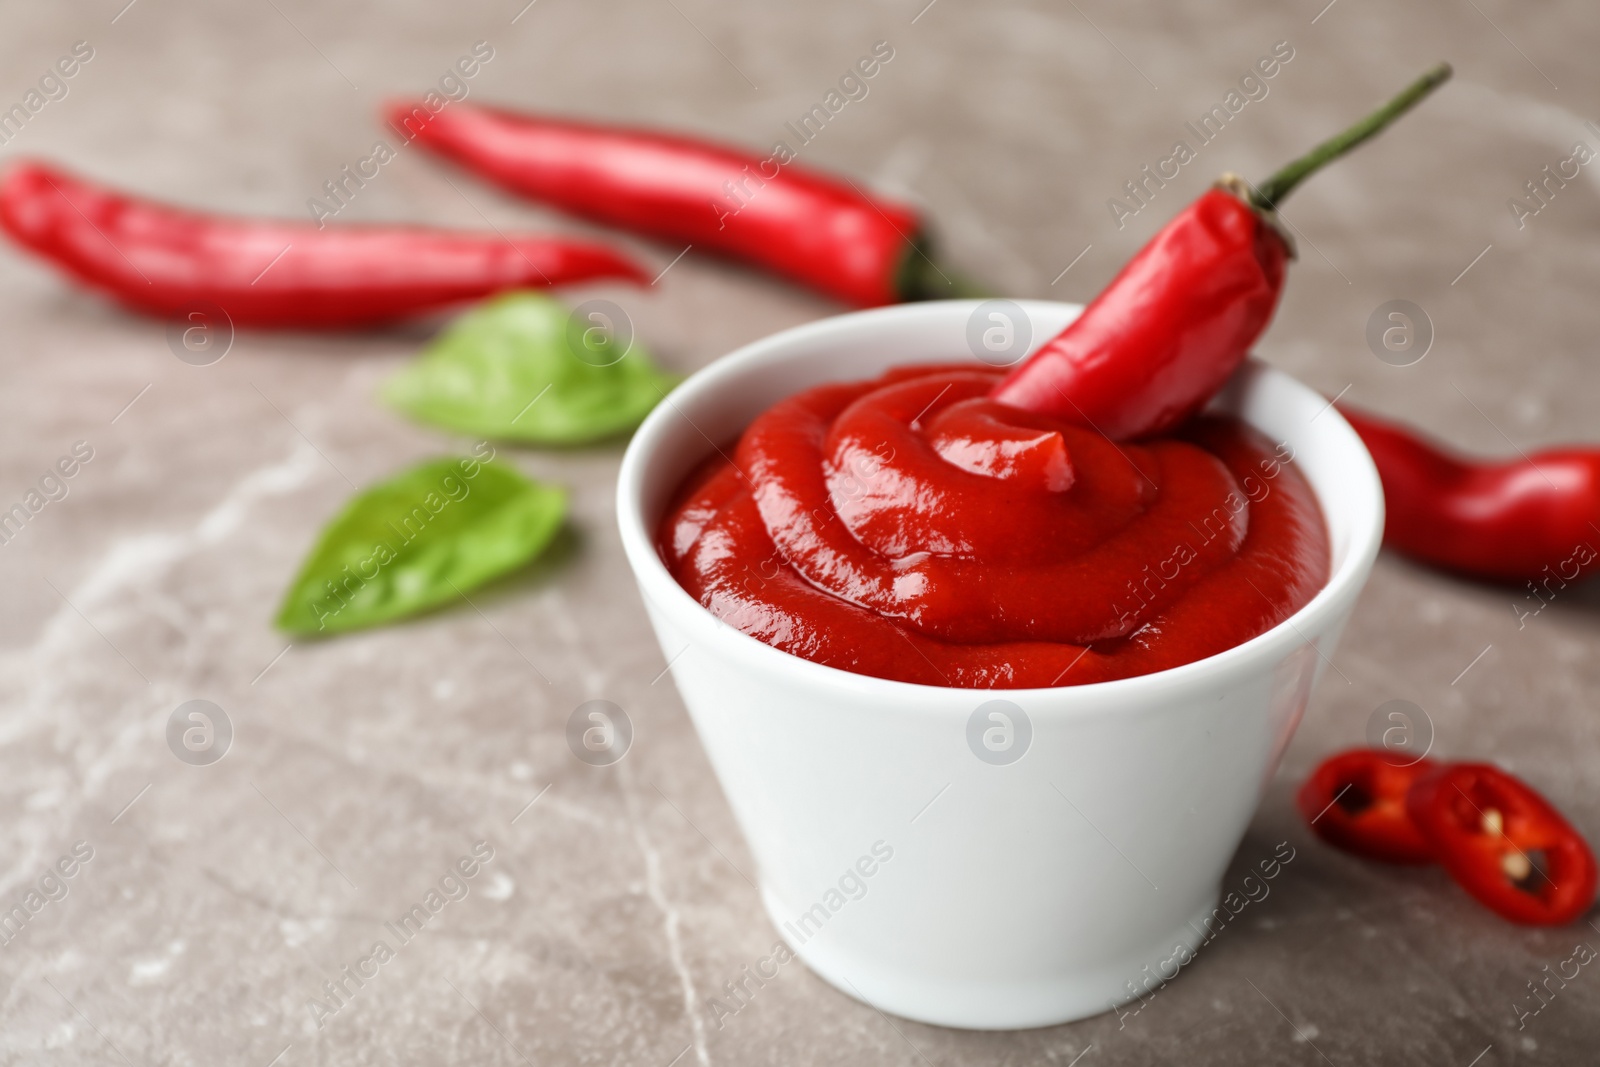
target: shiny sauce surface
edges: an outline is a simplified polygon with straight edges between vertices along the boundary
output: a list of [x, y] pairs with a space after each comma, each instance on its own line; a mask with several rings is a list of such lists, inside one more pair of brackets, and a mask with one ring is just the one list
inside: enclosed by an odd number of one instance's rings
[[978, 688], [1018, 688], [1081, 684], [1151, 673], [1214, 655], [1267, 631], [1306, 604], [1329, 579], [1330, 555], [1325, 522], [1313, 492], [1292, 461], [1292, 452], [1232, 416], [1200, 415], [1163, 438], [1121, 443], [1065, 421], [1022, 412], [986, 398], [1002, 374], [982, 364], [897, 367], [874, 380], [823, 385], [786, 398], [756, 418], [735, 445], [712, 456], [682, 483], [658, 530], [658, 552], [679, 584], [722, 621], [783, 651], [850, 672], [921, 684]]

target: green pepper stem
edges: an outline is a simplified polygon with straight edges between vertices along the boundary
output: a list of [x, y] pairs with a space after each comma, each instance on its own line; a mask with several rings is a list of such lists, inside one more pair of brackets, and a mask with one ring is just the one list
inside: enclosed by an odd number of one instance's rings
[[930, 255], [929, 242], [924, 238], [919, 238], [907, 247], [896, 275], [895, 288], [901, 301], [912, 301], [973, 298], [988, 298], [994, 295], [984, 287], [957, 273], [940, 267]]
[[1253, 189], [1250, 195], [1251, 206], [1264, 210], [1271, 210], [1299, 184], [1326, 164], [1342, 156], [1380, 132], [1419, 102], [1438, 86], [1450, 78], [1453, 68], [1447, 63], [1441, 63], [1429, 70], [1387, 103], [1371, 114], [1282, 168]]

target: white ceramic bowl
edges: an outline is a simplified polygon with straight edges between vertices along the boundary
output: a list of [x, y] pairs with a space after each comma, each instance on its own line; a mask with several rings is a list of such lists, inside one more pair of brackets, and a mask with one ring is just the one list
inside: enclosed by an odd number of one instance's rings
[[[1218, 401], [1277, 441], [1288, 441], [1331, 526], [1332, 580], [1308, 605], [1271, 631], [1211, 658], [1155, 674], [1076, 687], [991, 691], [922, 686], [848, 673], [791, 656], [722, 624], [677, 585], [653, 549], [654, 529], [685, 473], [772, 403], [817, 383], [870, 377], [897, 363], [971, 360], [966, 328], [977, 301], [901, 305], [822, 320], [751, 343], [692, 376], [649, 416], [626, 449], [617, 505], [622, 539], [663, 653], [759, 869], [764, 904], [780, 935], [815, 972], [841, 990], [890, 1013], [945, 1026], [999, 1030], [1050, 1025], [1103, 1012], [1132, 998], [1179, 946], [1194, 948], [1219, 897], [1220, 882], [1369, 572], [1382, 538], [1383, 498], [1375, 468], [1356, 434], [1319, 394], [1261, 363], [1248, 363]], [[979, 758], [967, 738], [976, 709], [996, 697], [1021, 707], [1033, 734], [1020, 760], [999, 766]], [[1019, 300], [1039, 344], [1076, 316], [1079, 306]]]

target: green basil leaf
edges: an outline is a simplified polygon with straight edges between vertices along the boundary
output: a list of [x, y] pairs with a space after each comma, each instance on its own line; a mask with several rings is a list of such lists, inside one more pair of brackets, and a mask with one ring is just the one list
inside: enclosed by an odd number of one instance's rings
[[470, 458], [429, 460], [360, 493], [326, 526], [287, 593], [277, 619], [278, 628], [297, 635], [326, 635], [380, 624], [459, 599], [464, 592], [531, 560], [551, 542], [566, 512], [566, 491], [531, 481], [507, 465]]
[[492, 299], [457, 320], [411, 364], [387, 381], [382, 395], [390, 405], [416, 419], [472, 436], [550, 445], [572, 445], [594, 441], [634, 429], [679, 379], [660, 370], [634, 339], [618, 340], [598, 329], [586, 329], [562, 303], [534, 292], [514, 292]]

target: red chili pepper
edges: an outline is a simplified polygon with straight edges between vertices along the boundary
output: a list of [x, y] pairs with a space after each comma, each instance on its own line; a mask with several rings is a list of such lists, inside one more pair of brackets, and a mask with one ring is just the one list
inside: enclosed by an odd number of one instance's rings
[[952, 295], [950, 284], [924, 254], [926, 235], [920, 215], [909, 207], [864, 193], [856, 185], [784, 161], [778, 152], [769, 157], [662, 132], [597, 125], [483, 107], [455, 105], [435, 114], [420, 104], [399, 101], [386, 108], [390, 123], [407, 137], [515, 193], [586, 218], [750, 262], [857, 306], [873, 306], [933, 295]]
[[1400, 864], [1427, 864], [1435, 861], [1433, 847], [1412, 822], [1406, 807], [1407, 794], [1413, 783], [1439, 766], [1425, 757], [1407, 764], [1383, 749], [1355, 749], [1327, 758], [1313, 772], [1297, 794], [1297, 805], [1313, 831], [1333, 846], [1371, 859]]
[[1477, 462], [1453, 455], [1401, 427], [1340, 404], [1340, 411], [1364, 441], [1379, 470], [1387, 503], [1385, 542], [1395, 549], [1427, 563], [1477, 577], [1511, 580], [1556, 580], [1561, 586], [1576, 579], [1600, 554], [1600, 449], [1572, 448], [1544, 451], [1509, 462]]
[[139, 311], [177, 317], [208, 301], [224, 309], [235, 325], [277, 327], [349, 327], [390, 321], [511, 288], [552, 285], [604, 278], [648, 280], [640, 268], [602, 245], [525, 235], [513, 238], [429, 228], [355, 225], [319, 229], [315, 224], [215, 217], [127, 196], [43, 164], [28, 162], [13, 166], [0, 183], [0, 224], [12, 238], [73, 276]]
[[1265, 220], [1264, 215], [1233, 192], [1217, 188], [1202, 195], [1156, 235], [1072, 324], [1015, 370], [994, 390], [993, 399], [1011, 406], [1072, 421], [1118, 440], [1160, 433], [1185, 419], [1226, 382], [1271, 318], [1283, 280], [1288, 244]]
[[1408, 793], [1407, 808], [1418, 830], [1433, 846], [1439, 860], [1462, 887], [1483, 904], [1511, 921], [1535, 925], [1561, 925], [1585, 913], [1596, 896], [1597, 864], [1586, 842], [1549, 802], [1524, 783], [1491, 765], [1452, 763], [1421, 778]]
[[992, 397], [1013, 407], [1070, 420], [1117, 440], [1156, 434], [1181, 422], [1208, 400], [1235, 371], [1270, 320], [1283, 283], [1285, 261], [1293, 251], [1276, 226], [1275, 205], [1312, 172], [1370, 138], [1450, 76], [1450, 66], [1442, 64], [1428, 72], [1382, 108], [1251, 189], [1240, 179], [1229, 175], [1164, 227], [1072, 324], [1013, 371], [996, 388]]

